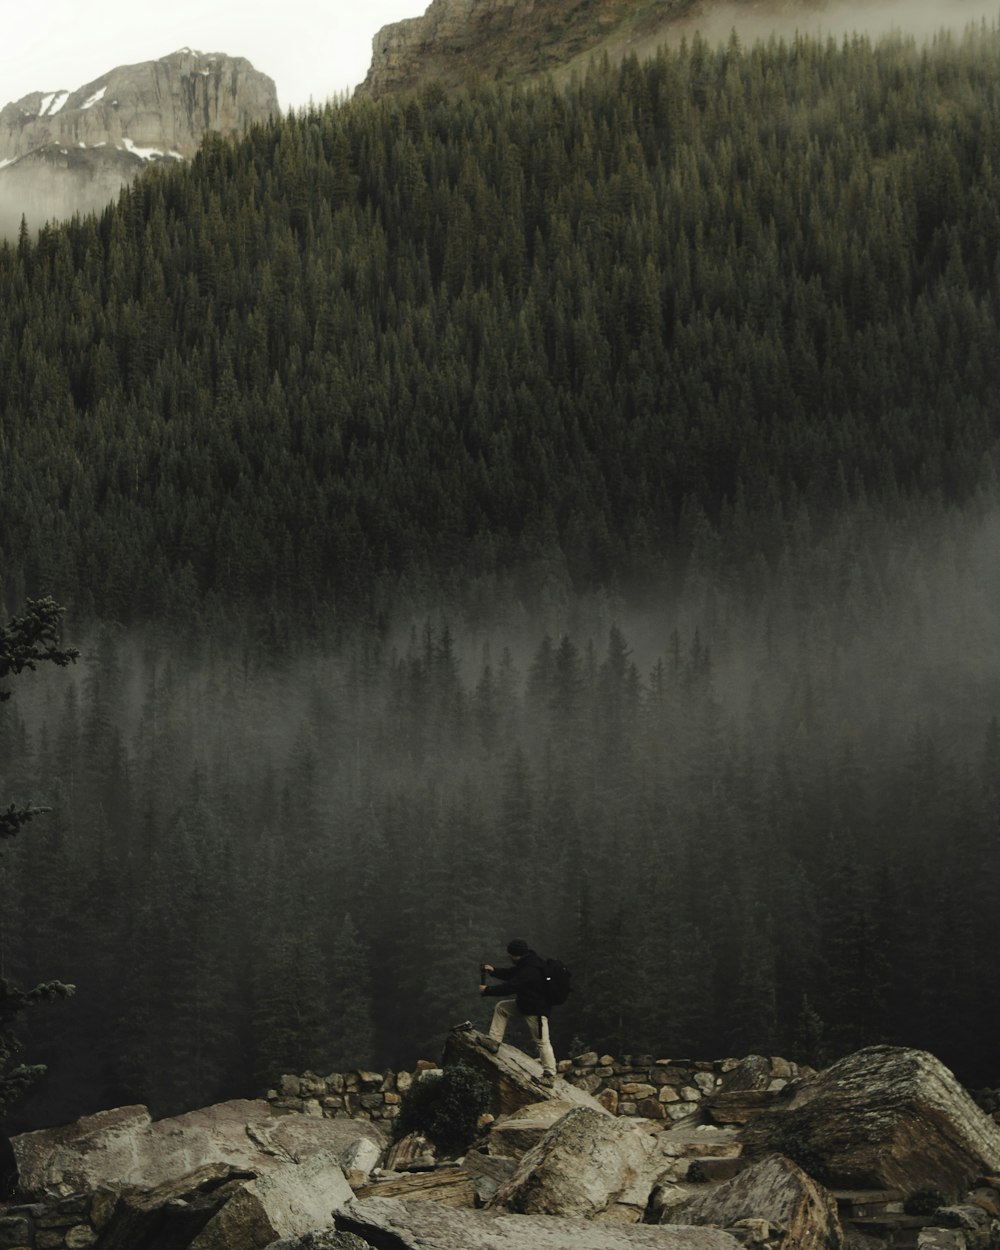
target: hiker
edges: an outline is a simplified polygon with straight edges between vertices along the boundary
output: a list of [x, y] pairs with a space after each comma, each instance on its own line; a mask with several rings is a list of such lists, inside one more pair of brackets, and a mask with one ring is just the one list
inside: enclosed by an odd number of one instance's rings
[[525, 1018], [543, 1068], [542, 1085], [553, 1086], [556, 1070], [555, 1059], [549, 1036], [548, 1007], [545, 992], [545, 964], [523, 939], [512, 939], [506, 948], [513, 965], [508, 968], [496, 968], [488, 963], [482, 965], [483, 971], [497, 978], [502, 983], [495, 986], [480, 984], [481, 996], [501, 998], [495, 1007], [488, 1037], [498, 1048], [503, 1039], [508, 1021], [515, 1013]]

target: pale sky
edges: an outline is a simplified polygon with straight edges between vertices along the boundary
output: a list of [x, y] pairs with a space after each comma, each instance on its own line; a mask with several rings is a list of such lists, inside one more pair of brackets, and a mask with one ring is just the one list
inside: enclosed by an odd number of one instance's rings
[[244, 57], [275, 81], [281, 107], [288, 109], [348, 92], [364, 79], [370, 63], [372, 37], [382, 25], [424, 13], [431, 0], [169, 0], [151, 5], [131, 0], [43, 0], [38, 5], [0, 1], [0, 107], [33, 91], [74, 90], [118, 65], [153, 60], [185, 46], [205, 52], [216, 51]]

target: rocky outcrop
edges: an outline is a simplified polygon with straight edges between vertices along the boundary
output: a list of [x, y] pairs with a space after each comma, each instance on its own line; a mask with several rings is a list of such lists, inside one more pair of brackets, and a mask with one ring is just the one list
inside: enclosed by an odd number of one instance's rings
[[654, 1138], [637, 1124], [627, 1120], [610, 1120], [607, 1115], [586, 1107], [576, 1107], [567, 1112], [523, 1158], [515, 1174], [499, 1187], [489, 1206], [523, 1214], [544, 1214], [590, 1219], [600, 1216], [624, 1223], [641, 1220], [656, 1176], [651, 1175], [651, 1160], [655, 1150]]
[[556, 1079], [552, 1087], [542, 1084], [542, 1070], [540, 1064], [512, 1045], [502, 1043], [494, 1054], [486, 1036], [469, 1027], [451, 1030], [447, 1038], [443, 1062], [446, 1067], [461, 1063], [483, 1073], [495, 1088], [500, 1114], [509, 1114], [521, 1107], [549, 1100], [558, 1100], [576, 1106], [586, 1106], [606, 1116], [608, 1112], [592, 1096], [561, 1079]]
[[[923, 1052], [881, 1046], [862, 1051], [819, 1074], [797, 1074], [775, 1059], [670, 1064], [641, 1056], [619, 1066], [587, 1054], [573, 1062], [582, 1071], [611, 1068], [616, 1092], [650, 1108], [661, 1104], [644, 1088], [689, 1089], [691, 1112], [679, 1119], [612, 1115], [587, 1094], [563, 1082], [541, 1087], [537, 1063], [508, 1046], [494, 1053], [472, 1029], [461, 1029], [448, 1044], [463, 1063], [473, 1062], [514, 1110], [497, 1120], [484, 1116], [463, 1159], [444, 1158], [416, 1135], [399, 1143], [391, 1161], [407, 1174], [374, 1166], [384, 1155], [381, 1136], [372, 1121], [323, 1117], [322, 1091], [338, 1078], [286, 1078], [282, 1094], [302, 1104], [280, 1116], [262, 1102], [231, 1102], [154, 1124], [143, 1107], [121, 1108], [65, 1127], [14, 1138], [14, 1148], [35, 1201], [0, 1209], [0, 1245], [42, 1250], [274, 1250], [354, 1250], [348, 1238], [395, 1250], [627, 1250], [733, 1250], [740, 1244], [767, 1250], [882, 1250], [902, 1243], [937, 1250], [989, 1250], [1000, 1227], [1000, 1128], [979, 1109], [938, 1061]], [[781, 1107], [751, 1108], [754, 1117], [739, 1129], [706, 1123], [717, 1099], [781, 1096]], [[356, 1073], [358, 1098], [388, 1093], [385, 1073]], [[396, 1104], [372, 1103], [363, 1113], [389, 1115]], [[676, 1083], [655, 1084], [661, 1072]]]
[[515, 1159], [519, 1158], [540, 1142], [558, 1120], [571, 1110], [574, 1104], [555, 1099], [535, 1104], [531, 1104], [497, 1120], [491, 1125], [488, 1140], [488, 1150], [491, 1155]]
[[164, 156], [193, 157], [205, 132], [235, 137], [251, 124], [279, 112], [275, 83], [244, 59], [219, 53], [199, 53], [186, 48], [154, 61], [119, 67], [72, 91], [34, 92], [0, 109], [0, 161], [13, 161], [37, 149], [51, 146], [80, 149], [106, 145], [144, 155], [155, 151]]
[[526, 81], [546, 74], [558, 81], [568, 79], [574, 70], [584, 72], [592, 57], [607, 54], [613, 63], [628, 54], [646, 55], [662, 43], [700, 30], [724, 40], [733, 28], [751, 37], [767, 35], [770, 22], [794, 12], [825, 7], [819, 0], [734, 0], [723, 7], [708, 0], [432, 0], [424, 15], [384, 26], [374, 37], [371, 67], [358, 91], [377, 97], [435, 83], [447, 89], [462, 88], [473, 74], [488, 80]]
[[958, 1197], [981, 1176], [1000, 1174], [1000, 1127], [977, 1106], [948, 1069], [925, 1051], [877, 1045], [850, 1055], [801, 1085], [781, 1107], [762, 1112], [749, 1122], [740, 1134], [748, 1150], [783, 1153], [795, 1158], [814, 1175], [843, 1188], [901, 1189], [906, 1194], [930, 1185], [950, 1197]]
[[793, 1162], [775, 1154], [741, 1172], [737, 1177], [715, 1186], [666, 1212], [662, 1221], [671, 1224], [717, 1225], [729, 1228], [746, 1227], [743, 1221], [759, 1220], [767, 1223], [769, 1243], [777, 1250], [836, 1250], [843, 1246], [843, 1234], [834, 1197]]
[[93, 1191], [101, 1188], [154, 1190], [211, 1166], [260, 1175], [293, 1162], [302, 1162], [327, 1150], [340, 1161], [352, 1163], [359, 1138], [383, 1148], [385, 1143], [378, 1129], [370, 1123], [272, 1114], [266, 1101], [236, 1100], [153, 1123], [145, 1106], [120, 1108], [83, 1118], [71, 1125], [24, 1134], [11, 1139], [18, 1165], [20, 1193], [34, 1199], [57, 1198], [68, 1194]]
[[188, 1250], [259, 1250], [280, 1238], [299, 1235], [328, 1225], [332, 1209], [352, 1200], [353, 1195], [334, 1155], [325, 1151], [301, 1164], [289, 1163], [240, 1186], [188, 1246]]
[[373, 1199], [351, 1203], [334, 1213], [337, 1230], [353, 1232], [374, 1246], [391, 1246], [395, 1250], [739, 1250], [741, 1242], [722, 1230], [707, 1228], [674, 1228], [607, 1224], [575, 1219], [514, 1215], [491, 1210], [465, 1211], [430, 1203], [385, 1199]]
[[253, 123], [277, 114], [279, 107], [274, 82], [242, 58], [184, 49], [154, 61], [119, 67], [76, 89], [32, 93], [0, 109], [0, 199], [16, 198], [31, 218], [64, 216], [75, 210], [102, 207], [148, 164], [185, 160], [194, 155], [207, 132], [233, 138]]
[[432, 80], [448, 87], [458, 87], [472, 70], [489, 77], [521, 78], [542, 72], [595, 48], [626, 21], [649, 20], [655, 8], [674, 13], [691, 7], [690, 0], [659, 0], [658, 7], [647, 0], [601, 0], [601, 4], [581, 3], [577, 0], [432, 0], [424, 15], [385, 26], [373, 38], [373, 58], [368, 75], [358, 90], [374, 96], [410, 89]]

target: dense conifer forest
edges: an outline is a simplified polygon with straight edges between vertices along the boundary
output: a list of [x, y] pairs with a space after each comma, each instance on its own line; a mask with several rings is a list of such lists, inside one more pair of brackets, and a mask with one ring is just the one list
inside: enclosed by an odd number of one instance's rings
[[22, 1109], [24, 1124], [140, 1100], [160, 1114], [262, 1089], [283, 1071], [408, 1063], [435, 1052], [448, 1025], [476, 1013], [475, 968], [517, 932], [574, 965], [579, 990], [554, 1023], [556, 1047], [708, 1056], [763, 1051], [819, 1063], [873, 1040], [927, 1046], [972, 1083], [998, 1082], [993, 1042], [1000, 1027], [1000, 614], [997, 357], [1000, 308], [1000, 33], [981, 27], [960, 38], [694, 44], [591, 70], [566, 90], [486, 85], [333, 105], [280, 118], [233, 145], [209, 140], [190, 167], [150, 172], [105, 212], [0, 245], [0, 591], [8, 613], [41, 593], [68, 605], [66, 634], [84, 653], [74, 672], [23, 676], [0, 712], [0, 798], [52, 805], [0, 858], [0, 975], [75, 982], [73, 1001], [37, 1011], [27, 1041], [52, 1072]]

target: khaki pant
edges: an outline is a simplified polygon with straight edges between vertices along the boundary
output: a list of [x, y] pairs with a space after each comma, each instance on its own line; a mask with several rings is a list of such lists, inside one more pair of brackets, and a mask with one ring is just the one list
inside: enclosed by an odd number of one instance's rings
[[513, 997], [499, 1000], [495, 1008], [489, 1031], [489, 1037], [499, 1043], [503, 1041], [507, 1024], [512, 1015], [522, 1018], [526, 1021], [541, 1062], [544, 1073], [554, 1076], [556, 1072], [555, 1056], [550, 1041], [548, 1019], [544, 1016], [524, 1015], [516, 1008], [516, 1001]]

